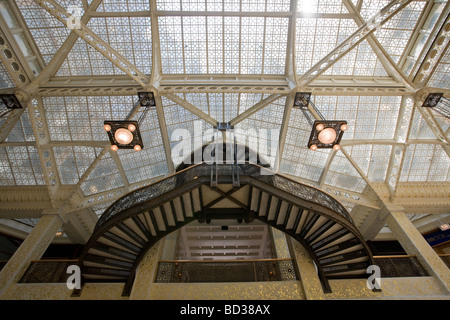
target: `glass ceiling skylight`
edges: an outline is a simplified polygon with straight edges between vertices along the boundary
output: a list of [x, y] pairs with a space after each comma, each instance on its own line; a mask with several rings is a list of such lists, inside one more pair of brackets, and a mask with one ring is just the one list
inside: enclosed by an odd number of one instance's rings
[[420, 144], [415, 144], [408, 147], [405, 157], [405, 162], [402, 169], [401, 177], [401, 181], [406, 181], [410, 182], [419, 181], [450, 181], [450, 174], [449, 170], [450, 166], [450, 161], [448, 156], [440, 145]]
[[[29, 108], [10, 126], [13, 117], [0, 119], [0, 136], [7, 132], [0, 144], [0, 186], [46, 185], [42, 148], [52, 151], [61, 185], [79, 188], [85, 196], [90, 198], [119, 190], [125, 192], [160, 177], [171, 174], [172, 163], [176, 167], [182, 160], [166, 152], [181, 143], [176, 129], [187, 129], [192, 148], [210, 141], [202, 134], [213, 127], [212, 122], [229, 122], [270, 96], [272, 92], [259, 88], [282, 86], [289, 93], [305, 73], [357, 30], [360, 23], [368, 20], [388, 4], [389, 0], [244, 0], [155, 0], [104, 0], [91, 12], [91, 0], [57, 0], [63, 8], [78, 7], [81, 14], [92, 14], [84, 20], [89, 31], [97, 35], [139, 71], [148, 76], [148, 85], [160, 90], [162, 105], [160, 111], [151, 110], [140, 129], [145, 147], [139, 152], [124, 150], [111, 154], [103, 127], [104, 119], [124, 120], [137, 100], [135, 92], [141, 84], [135, 82], [111, 60], [58, 20], [34, 1], [16, 0], [17, 27], [20, 37], [17, 47], [25, 60], [39, 61], [43, 71], [53, 59], [61, 61], [38, 83], [45, 88], [55, 86], [55, 95], [47, 92], [42, 98], [44, 110], [43, 122], [33, 125]], [[341, 151], [323, 150], [311, 151], [306, 146], [312, 127], [300, 110], [292, 108], [289, 119], [284, 116], [290, 100], [286, 94], [240, 121], [235, 128], [270, 133], [259, 141], [271, 151], [271, 146], [281, 143], [283, 147], [280, 162], [272, 152], [268, 159], [281, 172], [327, 188], [334, 187], [360, 195], [370, 183], [386, 183], [392, 157], [403, 94], [397, 88], [408, 86], [392, 69], [402, 70], [409, 82], [418, 70], [435, 23], [444, 9], [445, 3], [430, 4], [426, 1], [412, 1], [404, 9], [324, 71], [311, 86], [316, 91], [322, 85], [332, 93], [313, 93], [312, 101], [327, 120], [347, 120], [348, 128], [343, 137]], [[424, 117], [414, 109], [402, 163], [400, 182], [449, 182], [449, 156]], [[450, 56], [447, 50], [440, 59], [426, 86], [447, 90], [450, 86]], [[0, 88], [15, 88], [16, 84], [7, 58], [0, 62]], [[78, 82], [87, 91], [99, 84], [98, 91], [70, 95], [58, 93], [58, 87], [76, 87]], [[97, 93], [107, 88], [123, 90], [122, 81], [133, 91], [119, 96]], [[450, 120], [434, 113], [436, 122], [448, 137]], [[166, 83], [171, 81], [181, 84], [170, 89], [179, 101], [174, 103], [164, 91]], [[41, 125], [48, 129], [49, 139], [42, 141], [33, 129]], [[346, 85], [340, 89], [359, 88], [356, 94], [350, 90], [337, 94], [336, 87], [343, 79]], [[97, 215], [106, 208], [105, 202], [93, 200]], [[345, 204], [350, 210], [355, 203], [349, 201]], [[203, 119], [199, 111], [213, 119]], [[368, 80], [379, 92], [366, 85]], [[422, 15], [428, 12], [432, 15], [427, 19]], [[227, 84], [227, 89], [222, 89], [222, 82]]]
[[244, 12], [276, 12], [289, 11], [290, 7], [290, 1], [286, 0], [242, 0], [244, 1], [236, 0], [214, 0], [210, 1], [196, 0], [157, 0], [157, 9], [163, 11], [209, 11]]
[[92, 140], [96, 141], [107, 140], [103, 128], [103, 121], [106, 119], [122, 119], [126, 117], [131, 110], [134, 103], [133, 96], [126, 96], [120, 97], [116, 96], [106, 97], [69, 97], [49, 97], [43, 99], [51, 139], [56, 141], [67, 140], [72, 140], [76, 141], [83, 140]]
[[150, 11], [150, 1], [146, 0], [108, 0], [102, 1], [97, 10], [99, 12], [124, 12], [145, 11]]
[[314, 103], [326, 119], [331, 120], [342, 120], [344, 119], [348, 121], [348, 129], [345, 133], [345, 139], [391, 139], [394, 137], [396, 124], [401, 100], [401, 97], [389, 96], [353, 96], [349, 97], [341, 96], [318, 96], [314, 97]]
[[0, 185], [14, 186], [15, 185], [45, 185], [42, 170], [38, 153], [35, 147], [29, 146], [18, 146], [12, 147], [0, 148]]
[[[59, 49], [67, 38], [70, 33], [69, 29], [61, 24], [58, 20], [54, 19], [51, 14], [42, 9], [38, 4], [33, 1], [25, 0], [17, 0], [16, 3], [22, 14], [32, 36], [38, 47], [45, 62], [49, 63]], [[81, 1], [78, 1], [78, 5], [82, 8]]]
[[396, 64], [399, 62], [401, 56], [407, 45], [411, 35], [421, 14], [426, 3], [419, 1], [413, 1], [404, 9], [390, 20], [379, 30], [374, 33], [376, 37], [389, 54]]
[[159, 17], [162, 69], [162, 73], [175, 74], [179, 73], [194, 74], [283, 74], [285, 70], [285, 63], [288, 28], [288, 18], [238, 17], [167, 16]]
[[332, 50], [354, 32], [357, 30], [357, 25], [352, 19], [327, 18], [298, 18], [296, 26], [296, 57], [297, 71], [300, 75], [307, 71], [318, 62]]

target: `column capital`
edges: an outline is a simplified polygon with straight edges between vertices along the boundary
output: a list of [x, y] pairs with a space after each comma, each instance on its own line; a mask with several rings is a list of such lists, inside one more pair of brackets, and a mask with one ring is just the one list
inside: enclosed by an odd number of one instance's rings
[[8, 262], [0, 272], [0, 299], [7, 297], [9, 289], [13, 287], [21, 278], [29, 266], [31, 261], [40, 259], [55, 237], [56, 233], [62, 225], [62, 220], [56, 215], [44, 215], [39, 220], [36, 225]]
[[415, 256], [428, 273], [429, 275], [433, 276], [442, 287], [446, 295], [450, 293], [450, 270], [413, 224], [404, 213], [404, 211], [396, 211], [390, 210], [386, 216], [385, 220], [389, 227], [396, 236], [401, 245], [407, 254]]
[[71, 211], [75, 211], [73, 210], [67, 210], [67, 208], [63, 207], [62, 208], [58, 208], [44, 209], [42, 212], [42, 216], [58, 216], [62, 223], [66, 223], [68, 220], [68, 213]]

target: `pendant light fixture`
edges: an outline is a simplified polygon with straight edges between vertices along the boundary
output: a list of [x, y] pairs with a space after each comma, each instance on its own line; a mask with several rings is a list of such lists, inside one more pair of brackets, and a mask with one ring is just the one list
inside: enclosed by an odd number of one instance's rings
[[443, 93], [430, 93], [427, 97], [422, 105], [423, 108], [429, 108], [434, 111], [447, 118], [448, 119], [450, 119], [450, 99], [446, 98], [445, 98]]
[[[312, 150], [316, 150], [320, 148], [332, 148], [337, 152], [340, 148], [339, 144], [344, 132], [348, 129], [347, 121], [339, 120], [326, 120], [311, 100], [311, 93], [305, 92], [298, 92], [295, 97], [294, 106], [295, 108], [299, 108], [303, 113], [312, 127], [311, 134], [307, 146]], [[313, 122], [308, 113], [310, 113], [318, 119]]]
[[14, 94], [0, 94], [0, 118], [4, 117], [8, 114], [15, 109], [19, 109], [23, 108], [20, 102]]
[[111, 149], [116, 152], [119, 149], [132, 149], [139, 151], [144, 148], [140, 131], [140, 127], [148, 112], [151, 108], [155, 108], [156, 104], [154, 94], [151, 92], [139, 92], [138, 94], [140, 107], [145, 108], [140, 117], [137, 121], [133, 120], [105, 120], [103, 128], [107, 133], [111, 143]]

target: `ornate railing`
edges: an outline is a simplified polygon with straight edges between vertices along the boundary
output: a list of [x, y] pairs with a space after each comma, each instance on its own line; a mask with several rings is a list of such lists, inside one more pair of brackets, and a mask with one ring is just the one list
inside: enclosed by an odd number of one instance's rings
[[[144, 187], [134, 191], [126, 195], [115, 202], [105, 211], [97, 222], [96, 229], [115, 216], [125, 210], [142, 206], [149, 201], [163, 195], [184, 185], [199, 182], [206, 183], [210, 181], [211, 173], [211, 165], [204, 163], [200, 163], [161, 180], [149, 186]], [[238, 165], [239, 175], [242, 177], [249, 177], [287, 192], [301, 200], [318, 208], [324, 208], [332, 211], [342, 216], [353, 224], [353, 221], [346, 208], [331, 196], [320, 190], [310, 186], [302, 184], [289, 178], [273, 172], [268, 169], [255, 164], [246, 163]], [[220, 164], [219, 182], [224, 183], [231, 183], [232, 174], [234, 169], [232, 165], [224, 164]]]
[[41, 260], [39, 261], [32, 261], [29, 267], [18, 283], [65, 283], [70, 275], [67, 272], [67, 268], [71, 265], [79, 265], [79, 260]]
[[374, 256], [374, 263], [380, 268], [381, 274], [381, 278], [396, 277], [413, 277], [428, 276], [428, 274], [418, 261], [415, 256]]
[[193, 283], [204, 282], [208, 283], [229, 282], [250, 282], [273, 281], [279, 281], [298, 280], [292, 259], [262, 259], [260, 260], [226, 260], [206, 261], [202, 260], [198, 261], [193, 260], [189, 261], [184, 261], [170, 260], [160, 261], [155, 282], [160, 283]]
[[[292, 259], [272, 259], [268, 260], [191, 261], [174, 261], [166, 260], [160, 261], [157, 273], [156, 282], [164, 283], [179, 282], [220, 282], [275, 281], [294, 280], [298, 279]], [[68, 277], [67, 268], [71, 265], [79, 265], [79, 260], [42, 260], [33, 261], [19, 282], [24, 283], [65, 283]], [[398, 277], [412, 277], [429, 276], [414, 256], [374, 256], [374, 263], [381, 268], [381, 278]], [[450, 254], [439, 255], [450, 269]], [[7, 261], [0, 261], [0, 270], [6, 265]]]

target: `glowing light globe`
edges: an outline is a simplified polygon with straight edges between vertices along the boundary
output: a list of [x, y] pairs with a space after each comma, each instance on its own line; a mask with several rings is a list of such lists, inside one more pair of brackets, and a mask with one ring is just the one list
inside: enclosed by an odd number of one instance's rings
[[120, 129], [116, 130], [114, 137], [119, 144], [126, 145], [130, 143], [133, 139], [133, 134], [128, 130], [124, 128], [118, 128]]
[[329, 144], [333, 143], [336, 139], [337, 135], [336, 131], [332, 128], [325, 128], [319, 133], [318, 138], [321, 143], [325, 144]]

